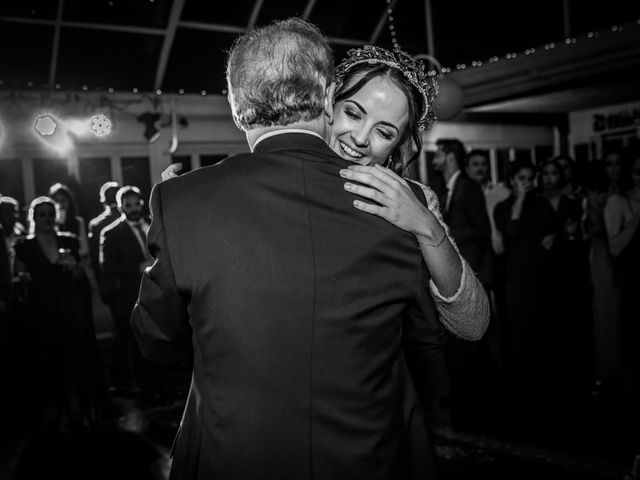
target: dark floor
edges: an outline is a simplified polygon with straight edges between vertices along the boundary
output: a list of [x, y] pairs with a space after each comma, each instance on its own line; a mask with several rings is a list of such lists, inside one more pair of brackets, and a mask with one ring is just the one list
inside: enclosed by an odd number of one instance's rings
[[[640, 480], [640, 459], [637, 472], [631, 474], [635, 456], [627, 447], [624, 400], [621, 392], [613, 390], [575, 392], [573, 396], [564, 398], [556, 393], [527, 400], [512, 398], [495, 384], [476, 395], [465, 406], [463, 426], [452, 427], [448, 421], [434, 430], [434, 443], [439, 465], [441, 480], [565, 479], [570, 480]], [[28, 422], [5, 409], [3, 413], [5, 427], [0, 438], [0, 480], [62, 479], [129, 480], [167, 480], [170, 467], [169, 453], [185, 401], [184, 392], [189, 380], [188, 372], [173, 372], [168, 391], [171, 395], [153, 403], [143, 403], [129, 392], [111, 393], [105, 421], [99, 428], [56, 436], [40, 436], [28, 433], [20, 426]], [[108, 347], [108, 340], [101, 342], [103, 350]]]
[[[112, 408], [110, 416], [101, 428], [53, 437], [41, 437], [18, 432], [5, 438], [7, 449], [2, 459], [0, 480], [53, 479], [87, 479], [106, 480], [121, 479], [154, 480], [167, 479], [170, 466], [169, 453], [185, 401], [179, 399], [164, 405], [141, 407], [138, 399], [112, 396]], [[492, 437], [475, 433], [457, 432], [449, 428], [439, 428], [433, 434], [442, 480], [484, 479], [488, 480], [517, 479], [621, 480], [631, 473], [633, 457], [618, 445], [622, 440], [596, 423], [595, 418], [603, 418], [597, 402], [591, 402], [591, 412], [582, 408], [583, 426], [571, 421], [553, 426], [546, 422], [539, 425], [541, 432], [536, 433], [516, 428], [517, 418], [511, 418], [512, 429], [499, 432], [495, 428]]]

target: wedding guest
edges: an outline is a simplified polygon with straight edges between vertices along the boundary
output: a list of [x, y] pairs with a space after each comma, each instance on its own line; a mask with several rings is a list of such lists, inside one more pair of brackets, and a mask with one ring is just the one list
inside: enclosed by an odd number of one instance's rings
[[89, 246], [85, 223], [83, 218], [78, 215], [78, 208], [75, 196], [71, 189], [67, 186], [61, 183], [55, 183], [49, 189], [48, 196], [56, 202], [59, 212], [57, 220], [57, 227], [60, 232], [69, 232], [76, 235], [80, 244], [79, 251], [81, 258], [88, 258], [89, 252]]
[[594, 379], [593, 394], [610, 393], [619, 388], [621, 379], [619, 311], [620, 303], [620, 288], [614, 274], [613, 258], [611, 254], [604, 216], [605, 206], [612, 195], [621, 194], [621, 185], [622, 151], [615, 149], [606, 150], [601, 161], [593, 162], [586, 189], [587, 211], [585, 230], [591, 242], [589, 254], [590, 274], [593, 294]]
[[24, 315], [32, 348], [23, 353], [22, 361], [28, 366], [28, 377], [34, 409], [34, 418], [38, 429], [50, 432], [64, 432], [78, 428], [95, 426], [100, 422], [102, 403], [104, 394], [96, 339], [90, 311], [82, 296], [83, 286], [86, 281], [85, 273], [80, 263], [79, 242], [74, 234], [57, 232], [56, 204], [50, 197], [39, 197], [31, 202], [28, 217], [30, 235], [16, 244], [16, 270], [29, 273], [31, 280], [25, 300]]
[[632, 453], [639, 453], [640, 446], [640, 357], [638, 345], [640, 341], [640, 309], [637, 302], [640, 297], [640, 236], [640, 152], [635, 149], [629, 151], [629, 156], [622, 174], [623, 187], [621, 192], [610, 195], [605, 207], [604, 216], [610, 250], [614, 258], [615, 271], [621, 292], [620, 315], [620, 323], [622, 343], [622, 355], [628, 404], [628, 446]]
[[117, 206], [116, 196], [117, 192], [120, 187], [118, 182], [110, 181], [103, 184], [99, 194], [101, 203], [104, 207], [103, 212], [89, 221], [89, 231], [88, 238], [91, 256], [91, 264], [102, 300], [110, 307], [114, 299], [105, 294], [110, 290], [102, 283], [99, 258], [100, 242], [100, 237], [102, 230], [120, 217], [120, 213]]
[[145, 400], [151, 402], [155, 400], [157, 388], [152, 370], [147, 361], [141, 357], [138, 347], [133, 340], [129, 319], [138, 295], [141, 277], [144, 269], [152, 264], [151, 258], [147, 250], [147, 233], [149, 229], [149, 222], [144, 216], [144, 202], [141, 191], [137, 187], [128, 185], [122, 187], [117, 191], [116, 200], [121, 216], [101, 231], [100, 246], [101, 281], [105, 289], [103, 295], [113, 299], [114, 338], [111, 353], [111, 374], [110, 385], [116, 389], [126, 390], [132, 388], [139, 389]]
[[543, 338], [545, 349], [545, 377], [551, 390], [564, 392], [559, 398], [567, 402], [573, 401], [574, 396], [587, 387], [591, 380], [591, 353], [592, 337], [589, 276], [588, 267], [588, 246], [583, 236], [581, 225], [584, 212], [580, 200], [565, 193], [566, 177], [562, 165], [553, 158], [543, 162], [539, 167], [539, 181], [541, 192], [540, 214], [551, 222], [552, 231], [542, 239], [543, 253], [540, 261], [544, 274], [543, 290], [541, 294]]
[[505, 289], [506, 293], [510, 340], [509, 355], [513, 361], [506, 363], [510, 367], [509, 376], [509, 384], [520, 398], [529, 401], [538, 396], [541, 389], [542, 371], [540, 360], [542, 348], [542, 332], [540, 320], [541, 286], [544, 279], [540, 264], [543, 252], [541, 241], [553, 229], [549, 222], [539, 216], [540, 197], [534, 186], [535, 167], [529, 162], [516, 160], [510, 164], [508, 175], [512, 193], [508, 198], [497, 205], [494, 211], [495, 223], [504, 240], [506, 263]]

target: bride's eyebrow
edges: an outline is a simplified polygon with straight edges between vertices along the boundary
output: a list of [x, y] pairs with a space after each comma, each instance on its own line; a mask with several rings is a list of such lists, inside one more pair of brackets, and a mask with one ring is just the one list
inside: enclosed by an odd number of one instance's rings
[[[366, 115], [368, 113], [364, 107], [356, 101], [352, 99], [347, 99], [345, 102], [353, 103], [362, 113]], [[395, 125], [389, 122], [383, 121], [378, 122], [396, 130], [396, 132], [399, 132], [399, 128]]]
[[367, 114], [368, 113], [364, 107], [356, 101], [352, 99], [347, 99], [346, 101], [354, 104], [363, 114]]

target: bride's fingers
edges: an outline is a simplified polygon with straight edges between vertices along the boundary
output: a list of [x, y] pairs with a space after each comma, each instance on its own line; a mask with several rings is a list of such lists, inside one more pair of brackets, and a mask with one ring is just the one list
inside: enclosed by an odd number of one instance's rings
[[378, 190], [376, 189], [367, 187], [362, 185], [358, 185], [353, 183], [348, 182], [344, 184], [345, 190], [360, 196], [374, 201], [381, 205], [386, 206], [389, 200], [388, 197]]
[[354, 207], [362, 211], [375, 215], [385, 218], [385, 213], [384, 207], [382, 207], [364, 202], [360, 200], [355, 200], [353, 203]]
[[395, 181], [405, 186], [407, 185], [407, 184], [406, 180], [388, 168], [378, 165], [374, 165], [374, 168], [382, 174], [392, 181]]
[[389, 187], [390, 189], [397, 190], [401, 189], [403, 187], [398, 176], [394, 177], [392, 172], [384, 167], [374, 166], [358, 166], [350, 166], [348, 169], [351, 171], [358, 172], [367, 173], [371, 175], [379, 180]]
[[339, 174], [344, 178], [361, 183], [376, 189], [383, 193], [383, 194], [390, 195], [393, 189], [393, 187], [375, 175], [373, 169], [367, 170], [360, 170], [342, 169]]

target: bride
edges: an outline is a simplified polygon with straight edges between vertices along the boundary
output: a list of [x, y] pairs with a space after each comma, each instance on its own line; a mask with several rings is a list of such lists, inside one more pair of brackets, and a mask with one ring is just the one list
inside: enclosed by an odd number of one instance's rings
[[[486, 292], [465, 259], [461, 255], [441, 215], [436, 194], [427, 186], [402, 177], [401, 173], [421, 149], [421, 133], [430, 127], [435, 118], [432, 107], [437, 91], [437, 84], [424, 73], [424, 65], [401, 50], [391, 51], [368, 45], [362, 48], [349, 50], [345, 59], [336, 67], [337, 86], [330, 146], [339, 156], [355, 164], [339, 173], [346, 181], [344, 188], [366, 200], [354, 200], [354, 208], [381, 217], [398, 227], [414, 235], [431, 276], [428, 286], [444, 327], [457, 337], [468, 340], [479, 340], [488, 326], [490, 311]], [[176, 176], [182, 165], [177, 163], [169, 166], [162, 174], [163, 181]]]

